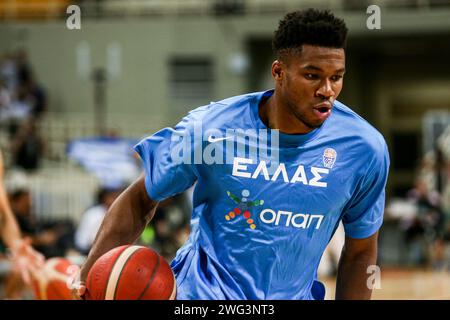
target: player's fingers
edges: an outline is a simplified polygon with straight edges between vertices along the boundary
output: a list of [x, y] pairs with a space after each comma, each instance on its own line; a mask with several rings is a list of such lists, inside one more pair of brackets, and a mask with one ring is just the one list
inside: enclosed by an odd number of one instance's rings
[[73, 299], [80, 300], [84, 300], [84, 298], [86, 291], [85, 282], [81, 281], [80, 278], [80, 271], [79, 267], [74, 265], [70, 272], [73, 273], [67, 280], [67, 284], [71, 291]]
[[34, 250], [30, 247], [31, 252], [30, 253], [31, 258], [33, 265], [33, 267], [38, 268], [42, 267], [45, 261], [45, 257], [40, 253]]
[[13, 268], [19, 273], [23, 281], [28, 285], [32, 284], [31, 283], [30, 267], [29, 263], [24, 259], [21, 257], [19, 257], [14, 260], [13, 259], [14, 266]]
[[80, 297], [84, 297], [86, 291], [86, 287], [83, 285], [81, 285], [78, 289], [78, 294]]
[[35, 276], [41, 269], [42, 271], [42, 265], [35, 262], [34, 263], [30, 263], [29, 268], [28, 266], [28, 271], [31, 277], [33, 278], [37, 277]]
[[30, 237], [24, 237], [23, 240], [23, 244], [27, 246], [31, 246], [32, 241]]
[[23, 280], [25, 283], [25, 284], [30, 285], [31, 283], [31, 278], [30, 273], [27, 269], [23, 268], [21, 271], [21, 275]]
[[31, 245], [31, 238], [27, 237], [19, 241], [18, 243], [13, 250], [13, 257], [26, 257], [29, 261], [29, 263], [34, 263], [38, 265], [38, 266], [42, 266], [45, 260], [44, 256], [40, 253], [33, 249]]
[[79, 285], [74, 285], [72, 291], [72, 295], [75, 300], [84, 300], [85, 298], [86, 289], [84, 285], [82, 284], [77, 284]]
[[72, 299], [75, 300], [81, 300], [81, 298], [78, 293], [77, 290], [78, 289], [72, 289], [71, 291]]

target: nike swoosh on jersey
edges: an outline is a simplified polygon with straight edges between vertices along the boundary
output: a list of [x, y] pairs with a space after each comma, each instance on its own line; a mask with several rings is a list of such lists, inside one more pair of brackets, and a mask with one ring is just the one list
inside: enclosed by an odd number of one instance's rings
[[232, 138], [232, 136], [223, 137], [219, 138], [214, 138], [211, 136], [208, 137], [208, 142], [213, 143], [225, 140]]

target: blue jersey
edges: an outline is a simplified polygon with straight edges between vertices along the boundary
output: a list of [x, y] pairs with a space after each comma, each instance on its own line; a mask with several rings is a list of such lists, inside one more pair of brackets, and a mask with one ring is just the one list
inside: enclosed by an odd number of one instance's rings
[[258, 108], [261, 100], [273, 94], [273, 90], [234, 97], [192, 110], [175, 128], [166, 128], [143, 140], [134, 148], [142, 158], [145, 171], [145, 185], [150, 198], [158, 201], [184, 191], [195, 183], [190, 238], [178, 251], [171, 265], [177, 280], [177, 299], [324, 299], [324, 289], [317, 280], [317, 270], [322, 254], [342, 219], [347, 237], [363, 239], [374, 234], [382, 225], [389, 160], [387, 146], [381, 134], [367, 122], [346, 106], [336, 100], [331, 114], [322, 126], [306, 134], [292, 135], [268, 129], [259, 117]]

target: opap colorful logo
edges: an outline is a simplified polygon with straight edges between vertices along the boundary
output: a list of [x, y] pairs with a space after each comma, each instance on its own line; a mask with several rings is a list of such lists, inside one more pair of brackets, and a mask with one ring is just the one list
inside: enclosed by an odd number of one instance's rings
[[227, 194], [233, 202], [235, 202], [237, 206], [225, 216], [225, 220], [229, 221], [236, 218], [242, 214], [242, 215], [251, 229], [255, 229], [256, 227], [255, 221], [252, 219], [251, 215], [250, 208], [262, 205], [264, 204], [264, 200], [249, 201], [248, 198], [250, 194], [249, 190], [244, 189], [241, 194], [243, 196], [240, 198], [234, 195], [229, 191], [227, 191]]

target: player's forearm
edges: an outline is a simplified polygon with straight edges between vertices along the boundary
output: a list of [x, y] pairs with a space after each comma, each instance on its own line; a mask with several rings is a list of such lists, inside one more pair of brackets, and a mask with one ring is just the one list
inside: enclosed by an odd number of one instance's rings
[[0, 231], [1, 229], [0, 236], [2, 240], [3, 240], [7, 247], [13, 249], [14, 245], [15, 247], [21, 239], [21, 235], [20, 230], [14, 217], [12, 212], [4, 211], [2, 213], [2, 218], [0, 221]]
[[368, 300], [371, 298], [372, 290], [367, 284], [368, 275], [367, 272], [369, 265], [376, 265], [377, 253], [376, 248], [368, 252], [354, 254], [346, 252], [345, 247], [344, 248], [339, 262], [336, 286], [336, 294], [335, 296], [336, 300]]
[[0, 237], [9, 248], [12, 248], [15, 244], [15, 243], [21, 239], [21, 236], [19, 226], [18, 226], [13, 213], [9, 204], [5, 190], [2, 184], [1, 176], [4, 174], [0, 171]]
[[94, 241], [92, 248], [85, 263], [82, 268], [80, 276], [82, 281], [86, 279], [88, 271], [94, 262], [102, 255], [113, 248], [121, 245], [130, 244], [137, 240], [147, 224], [151, 219], [158, 203], [150, 199], [146, 194], [143, 177], [134, 183], [126, 190], [121, 194], [108, 211]]

